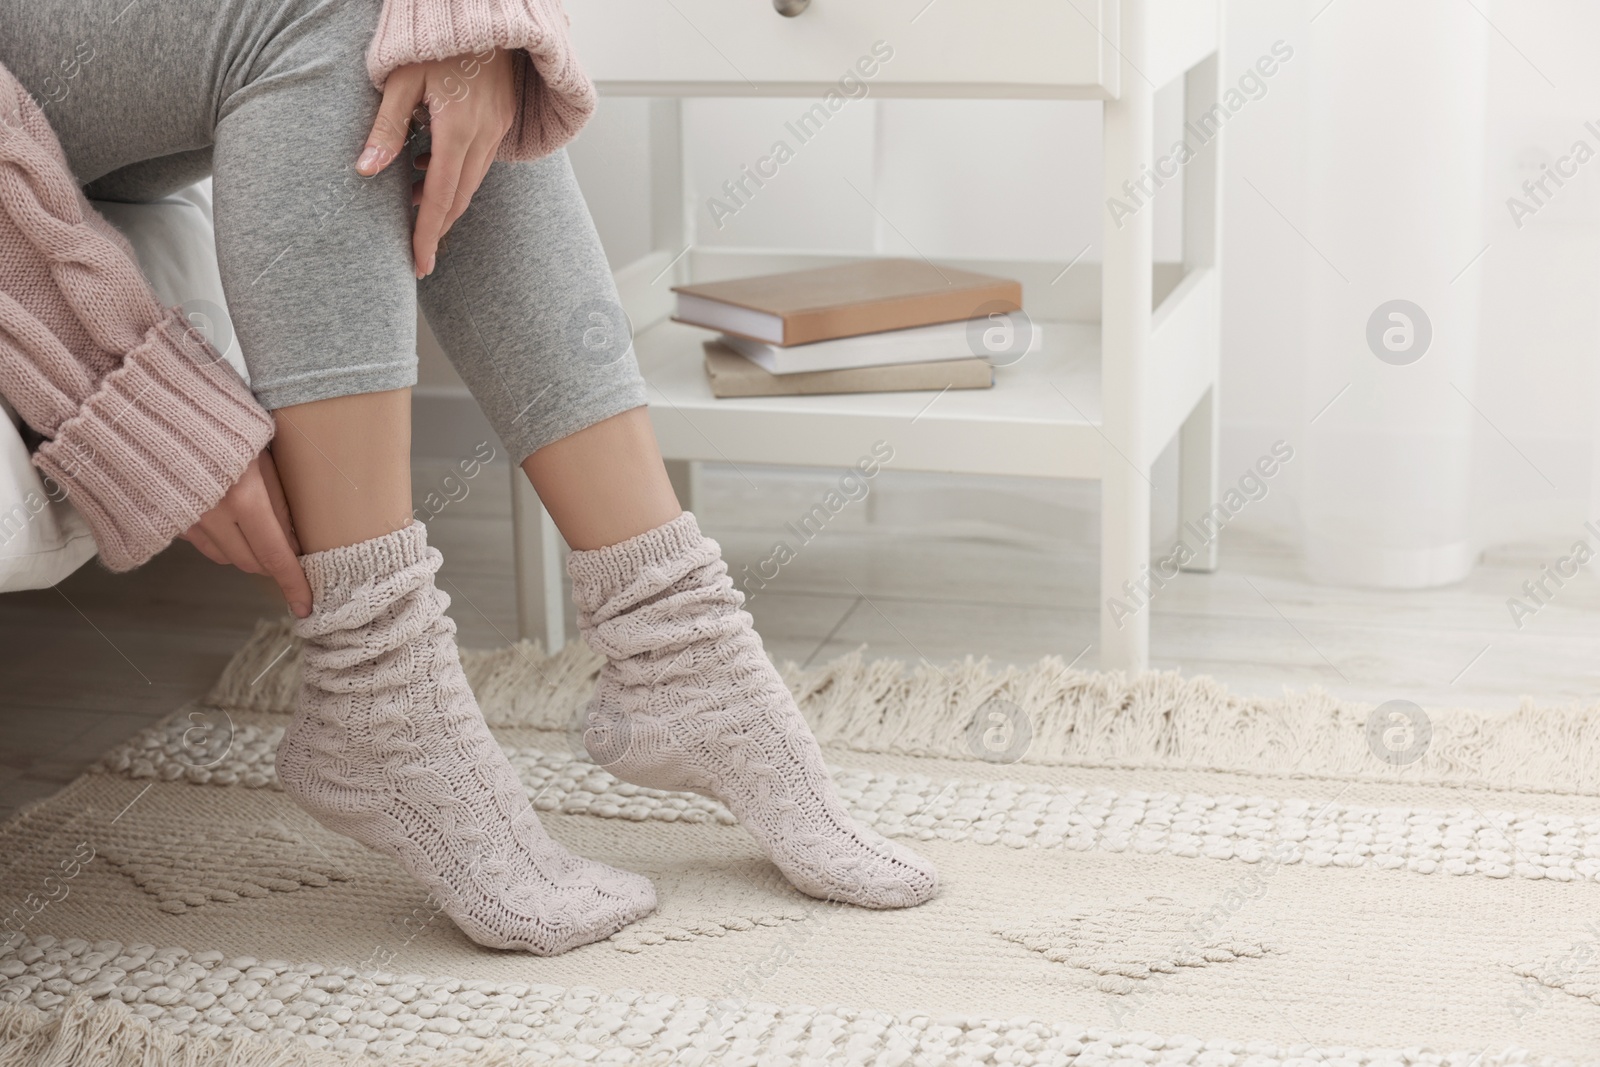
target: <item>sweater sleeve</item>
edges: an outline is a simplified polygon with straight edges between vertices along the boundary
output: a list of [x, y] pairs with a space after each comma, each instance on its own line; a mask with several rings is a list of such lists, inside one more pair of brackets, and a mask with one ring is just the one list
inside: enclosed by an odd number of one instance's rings
[[569, 38], [567, 17], [558, 0], [384, 0], [378, 31], [367, 53], [368, 73], [380, 91], [392, 70], [405, 64], [463, 56], [497, 47], [514, 51], [518, 114], [502, 143], [496, 158], [505, 161], [528, 161], [551, 153], [571, 140], [592, 115], [596, 105], [595, 89], [577, 61]]
[[123, 571], [142, 564], [218, 503], [272, 436], [273, 422], [232, 368], [174, 309], [160, 306], [126, 244], [84, 199], [46, 119], [21, 86], [0, 66], [0, 389], [26, 423], [47, 439], [33, 456], [34, 464], [60, 487], [90, 527], [106, 566]]

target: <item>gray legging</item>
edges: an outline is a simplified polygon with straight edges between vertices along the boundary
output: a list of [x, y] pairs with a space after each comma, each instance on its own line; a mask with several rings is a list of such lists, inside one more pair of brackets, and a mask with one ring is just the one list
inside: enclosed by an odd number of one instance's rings
[[0, 3], [0, 59], [40, 103], [91, 198], [127, 201], [155, 199], [213, 173], [216, 239], [224, 291], [256, 395], [267, 408], [412, 385], [416, 379], [415, 311], [419, 300], [430, 325], [513, 459], [646, 400], [604, 254], [564, 152], [530, 163], [496, 163], [440, 249], [434, 274], [418, 283], [411, 264], [410, 159], [405, 154], [376, 178], [363, 179], [352, 169], [380, 104], [363, 64], [382, 4], [377, 0], [5, 0]]

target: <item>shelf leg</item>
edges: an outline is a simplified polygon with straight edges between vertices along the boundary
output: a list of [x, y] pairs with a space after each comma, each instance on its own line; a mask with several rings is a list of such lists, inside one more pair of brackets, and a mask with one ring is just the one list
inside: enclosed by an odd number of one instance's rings
[[513, 537], [518, 637], [541, 642], [549, 654], [559, 651], [566, 642], [563, 551], [564, 541], [520, 466], [511, 465]]
[[1151, 179], [1153, 159], [1153, 104], [1155, 88], [1138, 69], [1146, 66], [1146, 0], [1123, 0], [1121, 15], [1121, 95], [1103, 106], [1103, 175], [1106, 211], [1103, 222], [1102, 350], [1103, 410], [1101, 554], [1100, 666], [1108, 670], [1139, 671], [1148, 665], [1152, 584], [1149, 565], [1151, 493], [1147, 419], [1147, 362], [1152, 300], [1152, 197], [1161, 194]]
[[[1182, 524], [1203, 516], [1217, 501], [1219, 489], [1219, 372], [1220, 338], [1213, 338], [1215, 354], [1212, 365], [1212, 384], [1182, 425], [1180, 436], [1180, 471], [1179, 516]], [[1221, 252], [1222, 182], [1221, 138], [1217, 138], [1199, 148], [1184, 174], [1184, 258], [1187, 271], [1209, 269], [1220, 272]], [[1185, 78], [1185, 118], [1198, 129], [1223, 92], [1221, 44], [1225, 35], [1219, 10], [1218, 40], [1220, 49], [1188, 71]], [[1183, 570], [1209, 573], [1218, 567], [1218, 539], [1214, 537], [1200, 547]], [[1220, 331], [1221, 314], [1219, 285], [1214, 321]]]
[[699, 461], [681, 460], [665, 460], [664, 464], [679, 504], [685, 511], [695, 511], [698, 494], [698, 487], [701, 470]]
[[1149, 473], [1131, 470], [1108, 469], [1102, 479], [1101, 560], [1100, 667], [1105, 670], [1140, 671], [1148, 666], [1151, 581], [1149, 572], [1150, 544], [1150, 486], [1142, 479]]
[[[1179, 442], [1179, 522], [1183, 523], [1200, 519], [1217, 501], [1219, 486], [1218, 457], [1219, 453], [1217, 388], [1209, 388], [1182, 425]], [[1209, 573], [1216, 570], [1218, 563], [1218, 539], [1214, 537], [1204, 543], [1182, 569], [1191, 572]]]

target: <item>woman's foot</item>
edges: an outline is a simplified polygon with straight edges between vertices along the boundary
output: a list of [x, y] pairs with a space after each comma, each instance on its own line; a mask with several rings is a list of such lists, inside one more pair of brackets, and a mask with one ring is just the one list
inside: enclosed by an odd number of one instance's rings
[[858, 824], [845, 810], [830, 779], [819, 746], [765, 652], [714, 541], [702, 535], [692, 514], [685, 512], [669, 523], [610, 547], [572, 553], [568, 563], [582, 631], [591, 646], [607, 658], [590, 711], [584, 742], [595, 760], [622, 780], [649, 787], [699, 792], [725, 803], [795, 887], [813, 896], [876, 908], [907, 907], [928, 901], [937, 888], [936, 872], [924, 858]]
[[443, 614], [450, 600], [433, 582], [442, 556], [427, 546], [425, 526], [416, 523], [384, 537], [300, 557], [315, 598], [313, 614], [292, 624], [305, 643], [299, 708], [277, 752], [276, 770], [282, 787], [323, 825], [393, 857], [430, 891], [460, 928], [479, 945], [551, 955], [600, 939], [655, 909], [655, 892], [646, 878], [573, 855], [546, 834], [505, 754], [489, 732], [459, 664], [453, 621]]

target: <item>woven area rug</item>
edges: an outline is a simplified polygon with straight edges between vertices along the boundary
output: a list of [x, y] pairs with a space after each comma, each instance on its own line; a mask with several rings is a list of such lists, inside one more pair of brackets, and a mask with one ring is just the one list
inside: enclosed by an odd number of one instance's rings
[[283, 624], [263, 623], [208, 697], [105, 756], [91, 773], [1, 827], [0, 1064], [624, 1063], [1195, 1065], [1199, 1067], [1352, 1067], [1359, 1064], [1600, 1064], [1600, 711], [1526, 706], [1512, 716], [1347, 706], [1322, 693], [1245, 700], [1206, 678], [1080, 673], [1055, 660], [1004, 670], [976, 661], [912, 669], [855, 655], [817, 669], [784, 668], [855, 812], [886, 834], [912, 842], [940, 866], [941, 894], [921, 909], [882, 913], [820, 904], [789, 889], [717, 803], [620, 784], [581, 755], [574, 726], [599, 662], [579, 645], [548, 658], [533, 644], [463, 655], [481, 704], [551, 833], [578, 852], [647, 874], [658, 887], [660, 910], [607, 940], [550, 960], [482, 949], [467, 940], [393, 863], [319, 827], [276, 788], [272, 754], [293, 702], [300, 654]]

